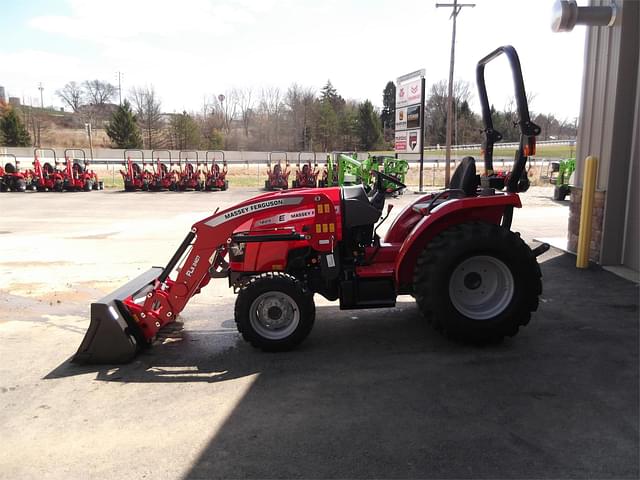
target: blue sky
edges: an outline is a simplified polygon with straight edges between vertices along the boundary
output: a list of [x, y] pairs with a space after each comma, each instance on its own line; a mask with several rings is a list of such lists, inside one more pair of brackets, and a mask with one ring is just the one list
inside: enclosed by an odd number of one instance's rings
[[[1, 2], [0, 27], [4, 33], [0, 48], [0, 82], [9, 94], [39, 101], [38, 82], [43, 82], [45, 103], [61, 105], [54, 92], [68, 81], [98, 78], [115, 82], [115, 71], [124, 71], [123, 88], [125, 93], [133, 86], [154, 85], [166, 111], [199, 110], [205, 98], [222, 93], [233, 87], [253, 87], [256, 96], [262, 87], [279, 87], [284, 91], [292, 82], [319, 89], [329, 78], [344, 97], [381, 103], [381, 91], [388, 80], [419, 68], [427, 68], [427, 85], [448, 76], [451, 25], [448, 10], [435, 8], [435, 0], [358, 1], [252, 0], [33, 0]], [[473, 82], [475, 62], [498, 45], [512, 43], [520, 54], [527, 89], [536, 94], [531, 109], [571, 119], [578, 115], [582, 73], [584, 29], [576, 28], [572, 33], [552, 33], [549, 26], [552, 0], [476, 0], [477, 7], [464, 9], [459, 18], [455, 77]], [[506, 103], [512, 89], [506, 62], [487, 68], [489, 91], [493, 103], [500, 108]]]

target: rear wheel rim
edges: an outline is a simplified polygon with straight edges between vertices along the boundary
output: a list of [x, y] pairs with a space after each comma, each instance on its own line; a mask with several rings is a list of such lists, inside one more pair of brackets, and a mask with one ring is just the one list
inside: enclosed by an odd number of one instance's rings
[[514, 281], [512, 273], [503, 261], [493, 256], [480, 255], [470, 257], [459, 263], [453, 271], [449, 281], [449, 294], [451, 302], [455, 309], [463, 315], [474, 320], [487, 320], [495, 317], [503, 313], [512, 301], [514, 293]]
[[251, 304], [249, 317], [252, 328], [261, 336], [270, 340], [282, 340], [290, 336], [298, 327], [300, 320], [300, 311], [295, 301], [288, 295], [282, 292], [276, 291], [270, 291], [259, 295]]

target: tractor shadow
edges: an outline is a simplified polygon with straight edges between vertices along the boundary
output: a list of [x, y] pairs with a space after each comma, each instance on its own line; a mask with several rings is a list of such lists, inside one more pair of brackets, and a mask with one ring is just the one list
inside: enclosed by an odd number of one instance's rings
[[[95, 380], [129, 383], [141, 383], [220, 382], [251, 375], [285, 371], [290, 369], [313, 370], [315, 365], [334, 365], [338, 367], [353, 362], [352, 356], [359, 355], [365, 362], [376, 358], [401, 346], [401, 352], [447, 350], [452, 349], [452, 343], [442, 337], [425, 324], [413, 300], [408, 297], [397, 303], [396, 308], [385, 310], [383, 315], [380, 310], [340, 311], [337, 306], [318, 306], [316, 310], [316, 321], [310, 336], [293, 351], [274, 353], [263, 352], [252, 347], [243, 340], [237, 331], [233, 317], [232, 308], [224, 309], [220, 316], [225, 319], [212, 329], [206, 327], [205, 322], [186, 320], [182, 338], [178, 341], [156, 345], [139, 353], [132, 363], [121, 365], [78, 365], [71, 363], [71, 356], [43, 378], [54, 379], [95, 373]], [[499, 345], [485, 348], [501, 349], [506, 347]]]
[[518, 336], [497, 345], [481, 347], [451, 342], [425, 325], [412, 299], [402, 296], [395, 309], [343, 311], [334, 306], [318, 306], [315, 329], [301, 346], [292, 352], [272, 354], [260, 352], [245, 344], [235, 330], [231, 306], [221, 307], [216, 328], [208, 329], [205, 321], [188, 322], [184, 341], [154, 347], [126, 366], [80, 367], [64, 362], [44, 378], [59, 378], [93, 372], [100, 381], [131, 383], [221, 382], [254, 375], [250, 387], [221, 425], [203, 416], [203, 426], [215, 432], [184, 478], [425, 478], [583, 478], [588, 477], [637, 478], [639, 405], [638, 286], [596, 267], [581, 271], [574, 269], [575, 257], [552, 250], [540, 258], [545, 285], [538, 312]]
[[402, 301], [395, 310], [341, 312], [334, 308], [319, 308], [317, 328], [297, 352], [272, 356], [244, 351], [238, 354], [254, 358], [260, 373], [221, 427], [211, 425], [211, 430], [216, 432], [184, 478], [583, 478], [587, 477], [638, 478], [639, 454], [638, 287], [596, 267], [581, 272], [574, 268], [575, 256], [550, 251], [540, 258], [545, 282], [539, 310], [530, 323], [518, 336], [493, 346], [481, 347], [452, 343], [424, 326], [412, 301]]

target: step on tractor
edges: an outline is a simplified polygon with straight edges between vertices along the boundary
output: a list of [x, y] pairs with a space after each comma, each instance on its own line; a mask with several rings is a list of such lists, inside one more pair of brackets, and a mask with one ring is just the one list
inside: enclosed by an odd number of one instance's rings
[[[64, 182], [65, 178], [64, 171], [60, 169], [55, 150], [50, 148], [36, 148], [34, 151], [33, 172], [30, 184], [27, 186], [40, 192], [49, 191], [55, 191], [60, 192], [64, 191]], [[41, 155], [45, 152], [50, 153], [52, 157], [51, 161], [41, 162]]]
[[[120, 170], [124, 184], [124, 190], [128, 192], [139, 190], [148, 190], [152, 179], [141, 165], [145, 165], [144, 151], [137, 149], [131, 149], [123, 151], [124, 160], [123, 165], [127, 168], [124, 170]], [[134, 162], [131, 157], [132, 152], [140, 156], [140, 163]]]
[[[178, 163], [180, 175], [178, 183], [178, 190], [182, 191], [193, 190], [201, 190], [204, 185], [199, 168], [198, 152], [190, 150], [181, 150], [179, 153]], [[195, 159], [195, 168], [194, 166], [194, 162], [189, 159], [190, 154], [194, 155]]]
[[[81, 191], [102, 190], [103, 184], [98, 178], [96, 173], [88, 168], [89, 164], [86, 157], [86, 152], [82, 149], [64, 149], [65, 162], [63, 188], [68, 191]], [[83, 158], [75, 157], [79, 152]]]
[[152, 158], [152, 179], [148, 189], [154, 191], [175, 190], [176, 180], [174, 175], [170, 171], [167, 165], [160, 156], [160, 153], [166, 154], [166, 159], [171, 167], [172, 166], [171, 151], [164, 149], [152, 150], [151, 154]]
[[27, 190], [27, 186], [31, 183], [30, 179], [32, 174], [31, 170], [24, 171], [20, 171], [20, 163], [15, 155], [7, 153], [0, 153], [0, 158], [5, 157], [13, 160], [0, 165], [0, 192], [23, 192]]
[[[226, 177], [228, 170], [228, 168], [224, 152], [220, 150], [205, 151], [205, 158], [203, 174], [205, 178], [204, 185], [204, 190], [209, 191], [223, 191], [228, 189], [229, 183]], [[216, 161], [216, 154], [220, 155], [222, 160], [222, 168], [220, 168], [220, 163]], [[211, 153], [211, 161], [209, 161], [209, 156]]]
[[[292, 188], [298, 188], [302, 187], [307, 188], [314, 188], [318, 186], [317, 178], [319, 173], [316, 152], [299, 152], [296, 165], [296, 178], [292, 182]], [[302, 164], [302, 155], [306, 155], [309, 157], [313, 156], [313, 166], [310, 157]]]
[[[283, 151], [274, 151], [268, 153], [267, 168], [267, 180], [265, 180], [265, 190], [269, 191], [280, 190], [284, 190], [288, 189], [288, 181], [290, 173], [290, 164], [288, 158], [287, 153]], [[282, 158], [279, 158], [274, 165], [272, 158], [274, 154], [278, 154], [280, 156], [284, 155], [285, 167], [282, 166]]]
[[[376, 234], [379, 226], [388, 216], [392, 206], [385, 209], [385, 182], [393, 183], [396, 189], [405, 188], [401, 182], [380, 172], [374, 172], [375, 184], [369, 195], [362, 185], [265, 193], [213, 214], [195, 223], [165, 267], [154, 267], [92, 305], [90, 326], [73, 360], [77, 363], [126, 363], [140, 350], [151, 345], [159, 330], [176, 319], [192, 297], [200, 292], [213, 279], [225, 279], [237, 294], [234, 313], [236, 325], [244, 340], [265, 351], [290, 350], [306, 338], [315, 321], [314, 294], [338, 301], [341, 309], [381, 308], [394, 307], [398, 295], [413, 295], [422, 314], [438, 329], [455, 338], [476, 342], [494, 342], [517, 333], [530, 319], [542, 290], [540, 269], [536, 257], [550, 247], [545, 243], [532, 250], [511, 227], [514, 208], [521, 208], [519, 193], [528, 187], [525, 166], [529, 155], [533, 155], [540, 128], [531, 122], [518, 58], [514, 48], [507, 46], [496, 49], [477, 64], [477, 77], [484, 129], [484, 172], [478, 176], [474, 158], [466, 157], [453, 174], [449, 189], [419, 196], [395, 217], [383, 239]], [[492, 160], [493, 145], [501, 136], [493, 127], [484, 79], [485, 65], [504, 53], [512, 69], [519, 120], [520, 140], [512, 170], [506, 181], [494, 179]]]

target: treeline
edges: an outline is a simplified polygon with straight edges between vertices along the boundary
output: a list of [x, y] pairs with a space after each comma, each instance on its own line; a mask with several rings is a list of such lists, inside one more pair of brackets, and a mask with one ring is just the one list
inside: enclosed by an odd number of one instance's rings
[[369, 100], [362, 102], [345, 100], [328, 81], [318, 96], [313, 89], [293, 84], [284, 92], [277, 88], [262, 89], [257, 95], [252, 89], [233, 89], [206, 102], [201, 112], [184, 112], [177, 114], [163, 114], [160, 101], [153, 87], [135, 88], [109, 120], [107, 131], [115, 146], [122, 148], [144, 148], [255, 150], [372, 150], [384, 147], [380, 114]]
[[[98, 80], [70, 82], [55, 92], [67, 108], [72, 111], [78, 127], [90, 122], [94, 128], [105, 128], [112, 147], [123, 148], [217, 149], [236, 150], [343, 151], [393, 149], [396, 85], [389, 81], [382, 92], [383, 109], [379, 112], [369, 100], [362, 102], [343, 98], [329, 80], [318, 93], [315, 89], [294, 84], [285, 90], [277, 88], [251, 89], [233, 89], [209, 99], [199, 112], [163, 113], [161, 101], [153, 86], [136, 87], [123, 96], [115, 85]], [[479, 143], [482, 139], [482, 123], [479, 115], [471, 110], [470, 104], [473, 99], [472, 87], [468, 82], [458, 81], [454, 83], [454, 117], [453, 144]], [[0, 141], [4, 145], [39, 144], [42, 115], [26, 108], [21, 116], [5, 105], [0, 111]], [[446, 141], [447, 82], [443, 80], [432, 85], [427, 92], [425, 107], [425, 145], [444, 145]], [[574, 138], [576, 134], [576, 121], [559, 120], [552, 114], [532, 114], [532, 119], [542, 127], [541, 139]], [[499, 110], [492, 106], [494, 127], [502, 133], [505, 141], [518, 141], [516, 104], [512, 101]]]

